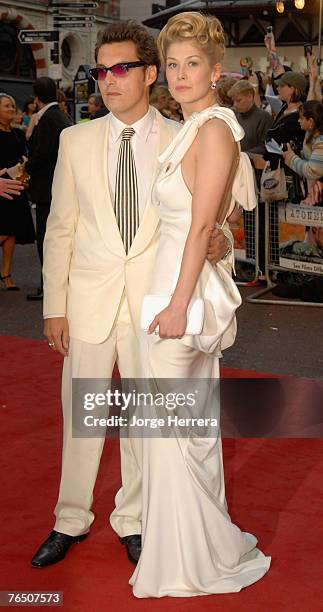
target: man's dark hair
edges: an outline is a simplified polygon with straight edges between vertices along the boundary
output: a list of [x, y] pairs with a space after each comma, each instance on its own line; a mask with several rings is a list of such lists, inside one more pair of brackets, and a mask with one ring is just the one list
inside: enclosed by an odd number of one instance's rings
[[95, 50], [95, 59], [97, 62], [98, 51], [102, 45], [130, 41], [134, 43], [136, 47], [139, 60], [143, 61], [148, 65], [152, 65], [156, 66], [158, 75], [160, 64], [155, 39], [145, 26], [133, 20], [128, 20], [126, 21], [120, 21], [108, 25], [103, 31], [99, 32]]
[[42, 103], [47, 104], [57, 101], [57, 88], [54, 80], [49, 77], [39, 77], [33, 85], [34, 93]]

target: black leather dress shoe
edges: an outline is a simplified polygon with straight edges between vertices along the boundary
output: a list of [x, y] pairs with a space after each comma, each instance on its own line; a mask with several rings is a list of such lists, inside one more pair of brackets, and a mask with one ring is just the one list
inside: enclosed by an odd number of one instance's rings
[[139, 559], [141, 552], [141, 534], [135, 534], [123, 537], [119, 537], [119, 541], [126, 546], [128, 558], [132, 563], [136, 565]]
[[39, 288], [36, 293], [28, 294], [27, 293], [26, 299], [29, 301], [39, 301], [43, 300], [43, 290], [40, 288]]
[[72, 544], [81, 542], [89, 535], [88, 533], [74, 537], [69, 535], [58, 532], [53, 530], [49, 536], [36, 553], [31, 562], [32, 566], [38, 568], [49, 566], [62, 560], [65, 556], [68, 550]]

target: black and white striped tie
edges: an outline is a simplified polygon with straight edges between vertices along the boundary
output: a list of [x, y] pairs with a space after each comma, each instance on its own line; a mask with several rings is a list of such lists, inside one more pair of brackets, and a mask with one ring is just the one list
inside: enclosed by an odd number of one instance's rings
[[125, 247], [126, 253], [128, 253], [137, 230], [139, 223], [138, 193], [136, 167], [130, 140], [136, 131], [131, 127], [126, 127], [122, 133], [122, 140], [119, 149], [115, 189], [115, 197], [114, 201], [115, 207], [115, 213], [121, 236]]

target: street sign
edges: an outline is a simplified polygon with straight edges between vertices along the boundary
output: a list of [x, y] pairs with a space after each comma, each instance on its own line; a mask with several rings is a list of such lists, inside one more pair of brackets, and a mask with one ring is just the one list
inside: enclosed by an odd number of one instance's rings
[[57, 15], [54, 15], [54, 25], [58, 22], [63, 23], [69, 22], [71, 23], [75, 22], [86, 23], [95, 22], [96, 20], [96, 16], [92, 15], [71, 16], [59, 15], [61, 14]]
[[56, 27], [60, 28], [61, 27], [66, 29], [75, 28], [92, 28], [94, 24], [91, 22], [85, 22], [87, 23], [81, 22], [65, 22], [63, 23], [55, 23]]
[[56, 0], [58, 1], [52, 0], [52, 4], [53, 8], [80, 9], [93, 9], [98, 8], [98, 3], [96, 2], [65, 2], [61, 0]]
[[25, 44], [36, 43], [40, 42], [43, 43], [48, 43], [56, 41], [56, 32], [52, 30], [20, 30], [18, 35], [18, 39], [21, 44]]

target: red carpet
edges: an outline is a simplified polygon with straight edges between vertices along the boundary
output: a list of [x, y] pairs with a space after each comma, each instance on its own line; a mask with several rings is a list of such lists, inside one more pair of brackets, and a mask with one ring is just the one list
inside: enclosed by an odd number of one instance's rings
[[[64, 611], [101, 612], [123, 610], [154, 610], [168, 612], [209, 610], [222, 612], [307, 611], [315, 612], [322, 609], [323, 592], [322, 579], [323, 572], [322, 545], [323, 530], [322, 511], [322, 476], [323, 470], [322, 441], [315, 439], [224, 439], [224, 453], [228, 503], [232, 518], [240, 527], [257, 535], [260, 548], [273, 559], [271, 569], [262, 580], [238, 593], [185, 599], [138, 600], [133, 597], [128, 581], [132, 568], [108, 523], [108, 517], [113, 507], [113, 496], [119, 485], [119, 450], [115, 440], [106, 444], [96, 488], [94, 511], [97, 517], [89, 538], [83, 543], [73, 547], [64, 562], [39, 571], [30, 567], [30, 558], [53, 525], [52, 511], [56, 500], [59, 477], [61, 440], [61, 419], [59, 395], [61, 359], [48, 349], [45, 342], [2, 336], [0, 342], [1, 381], [0, 402], [2, 421], [1, 463], [2, 487], [2, 517], [0, 590], [64, 591]], [[225, 375], [235, 375], [234, 371], [225, 371]], [[243, 376], [255, 375], [244, 371]]]

